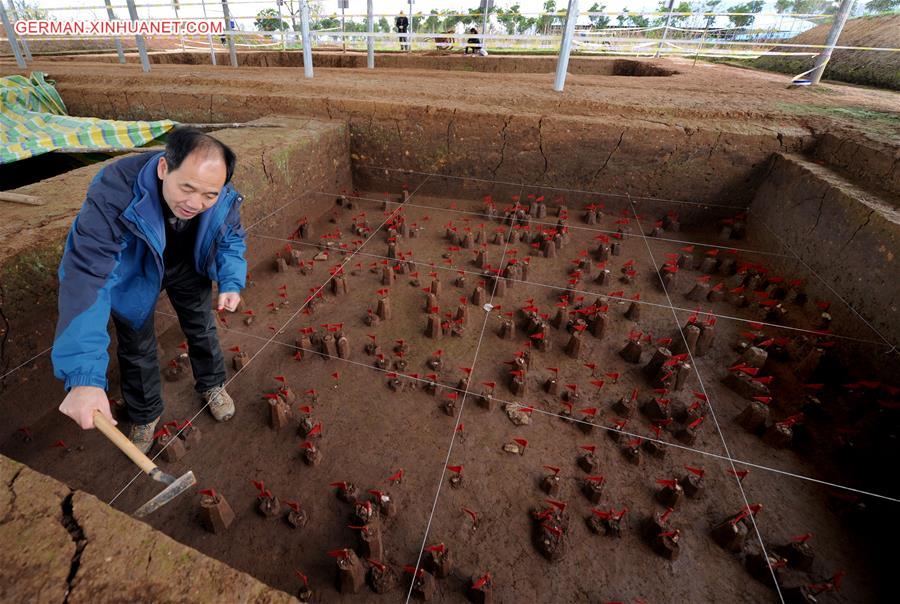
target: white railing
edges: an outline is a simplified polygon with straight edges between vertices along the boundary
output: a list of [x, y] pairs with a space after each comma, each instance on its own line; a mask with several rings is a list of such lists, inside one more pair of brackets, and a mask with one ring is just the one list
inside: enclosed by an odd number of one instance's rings
[[[550, 13], [490, 13], [487, 32], [468, 33], [467, 29], [483, 27], [485, 15], [475, 12], [433, 12], [408, 15], [412, 32], [396, 33], [394, 13], [355, 13], [313, 14], [308, 20], [307, 45], [300, 30], [302, 15], [300, 0], [269, 1], [247, 0], [204, 0], [143, 2], [106, 0], [92, 5], [54, 7], [48, 16], [55, 19], [83, 19], [97, 11], [104, 19], [126, 15], [143, 20], [188, 20], [196, 18], [227, 19], [223, 35], [177, 36], [177, 46], [159, 40], [160, 36], [150, 37], [150, 52], [183, 51], [207, 51], [215, 64], [215, 50], [230, 50], [232, 65], [237, 66], [236, 49], [329, 50], [369, 52], [372, 65], [375, 53], [406, 51], [457, 52], [468, 46], [494, 53], [558, 54], [561, 48], [579, 55], [752, 58], [768, 55], [805, 57], [822, 54], [828, 49], [876, 52], [899, 52], [900, 48], [804, 44], [789, 41], [803, 31], [829, 20], [830, 16], [820, 14], [700, 12], [578, 12], [574, 3], [575, 23], [571, 29], [571, 44], [564, 45], [563, 29], [569, 20], [567, 10]], [[128, 40], [105, 36], [17, 36], [13, 34], [0, 39], [0, 46], [10, 47], [22, 66], [26, 54], [75, 50], [79, 44], [101, 52], [116, 48], [123, 63], [124, 53], [138, 47], [145, 70], [150, 68], [145, 52], [140, 50], [144, 37]], [[17, 17], [4, 11], [0, 0], [5, 29], [9, 32]], [[368, 19], [375, 23], [376, 31], [364, 31]]]

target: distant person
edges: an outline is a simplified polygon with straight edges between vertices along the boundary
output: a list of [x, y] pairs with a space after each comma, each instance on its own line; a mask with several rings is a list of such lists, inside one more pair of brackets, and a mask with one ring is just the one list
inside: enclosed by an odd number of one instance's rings
[[[223, 33], [220, 38], [222, 44], [225, 45], [227, 40], [227, 38], [224, 32]], [[236, 25], [234, 20], [230, 20], [230, 29], [232, 30], [236, 30]]]
[[[481, 41], [477, 38], [469, 38], [467, 41], [467, 46], [465, 47], [464, 54], [468, 55], [471, 50], [473, 55], [477, 55], [481, 47]], [[467, 33], [477, 35], [478, 33], [477, 28], [471, 27]]]
[[409, 21], [401, 10], [400, 13], [395, 20], [395, 26], [400, 36], [400, 42], [401, 50], [405, 51], [409, 50], [409, 40], [407, 35], [402, 35], [408, 33]]

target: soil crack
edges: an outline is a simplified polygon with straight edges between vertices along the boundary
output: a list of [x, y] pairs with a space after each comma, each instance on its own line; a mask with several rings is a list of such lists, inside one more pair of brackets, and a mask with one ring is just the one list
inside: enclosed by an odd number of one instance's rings
[[864, 222], [858, 226], [851, 236], [847, 241], [842, 247], [839, 253], [840, 255], [847, 248], [861, 229], [868, 225], [870, 221], [872, 216], [875, 212], [875, 209], [871, 209]]
[[[501, 146], [499, 163], [492, 169], [492, 178], [496, 179], [496, 174], [504, 162], [505, 154], [505, 150], [507, 146], [507, 139], [506, 132], [513, 115], [510, 115], [505, 118], [503, 127], [500, 132], [502, 142]], [[545, 173], [546, 171], [546, 156], [545, 159]]]
[[[0, 286], [0, 321], [2, 321], [2, 325], [0, 325], [0, 330], [2, 330], [2, 334], [0, 334], [0, 371], [5, 372], [8, 367], [9, 362], [6, 356], [6, 344], [9, 338], [11, 329], [11, 325], [4, 312], [3, 308], [5, 297], [5, 291], [1, 283]], [[3, 383], [0, 379], [0, 391], [3, 391]]]
[[807, 233], [810, 234], [816, 229], [819, 223], [821, 218], [824, 200], [828, 194], [828, 189], [823, 194], [819, 201], [818, 209], [816, 219], [814, 224], [812, 228]]
[[267, 182], [271, 183], [275, 182], [273, 178], [269, 173], [266, 163], [266, 153], [269, 149], [264, 147], [261, 152], [261, 161], [263, 172], [266, 178]]
[[543, 122], [545, 116], [541, 116], [539, 120], [538, 126], [539, 134], [539, 150], [544, 162], [544, 169], [541, 178], [545, 176], [549, 168], [549, 164], [548, 159], [544, 151], [543, 144], [542, 126]]
[[66, 580], [67, 586], [63, 604], [67, 602], [73, 586], [73, 584], [80, 566], [80, 559], [87, 543], [87, 540], [82, 529], [75, 518], [73, 511], [73, 502], [74, 492], [71, 490], [62, 503], [62, 513], [61, 524], [69, 533], [76, 546], [76, 548], [71, 560], [69, 572]]
[[446, 141], [446, 152], [448, 156], [450, 155], [452, 130], [454, 126], [455, 122], [455, 117], [458, 109], [454, 109], [447, 126]]
[[719, 144], [720, 140], [722, 136], [722, 132], [720, 130], [717, 134], [716, 140], [710, 149], [707, 160], [711, 160], [713, 154], [717, 148]]
[[10, 481], [7, 483], [7, 487], [11, 494], [10, 506], [8, 511], [4, 518], [0, 520], [0, 525], [4, 524], [9, 521], [15, 510], [17, 495], [14, 486], [14, 484], [23, 470], [24, 469], [20, 467], [15, 473]]
[[628, 129], [624, 129], [621, 133], [619, 138], [614, 148], [610, 152], [602, 165], [595, 173], [592, 180], [595, 180], [600, 174], [607, 166], [612, 157], [619, 148]]

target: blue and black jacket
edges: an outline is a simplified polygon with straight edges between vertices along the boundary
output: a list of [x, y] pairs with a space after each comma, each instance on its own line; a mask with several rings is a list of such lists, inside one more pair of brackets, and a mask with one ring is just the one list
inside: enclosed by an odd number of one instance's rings
[[[160, 292], [164, 274], [163, 251], [166, 245], [163, 213], [158, 191], [157, 165], [164, 152], [151, 152], [124, 158], [101, 169], [90, 183], [85, 201], [69, 232], [59, 270], [59, 317], [51, 356], [56, 377], [65, 381], [66, 390], [76, 386], [94, 386], [106, 389], [109, 336], [107, 329], [110, 313], [138, 329], [151, 319]], [[193, 258], [195, 270], [218, 282], [219, 293], [238, 292], [244, 288], [246, 279], [245, 234], [240, 221], [239, 207], [244, 198], [228, 183], [222, 190], [215, 204], [194, 219], [199, 220]]]

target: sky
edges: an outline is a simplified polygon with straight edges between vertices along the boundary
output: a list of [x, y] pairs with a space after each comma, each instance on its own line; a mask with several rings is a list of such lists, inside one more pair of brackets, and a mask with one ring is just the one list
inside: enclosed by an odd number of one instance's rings
[[[104, 0], [28, 0], [48, 10], [58, 19], [106, 19]], [[276, 8], [275, 0], [260, 1], [250, 0], [234, 0], [228, 3], [232, 15], [238, 17], [239, 27], [245, 30], [251, 29], [254, 16], [263, 8]], [[479, 0], [415, 0], [413, 11], [427, 13], [432, 9], [442, 10], [455, 9], [464, 12], [479, 5]], [[659, 0], [596, 0], [602, 5], [606, 5], [606, 11], [617, 12], [627, 8], [633, 12], [653, 12], [656, 8]], [[175, 16], [168, 0], [136, 0], [137, 4], [154, 4], [153, 8], [137, 8], [141, 17], [151, 16], [158, 18]], [[396, 15], [400, 11], [409, 12], [409, 6], [405, 0], [375, 0], [375, 14]], [[514, 4], [519, 4], [521, 13], [538, 13], [542, 11], [544, 0], [495, 0], [495, 6], [507, 8]], [[201, 0], [182, 0], [182, 7], [178, 14], [183, 18], [199, 18], [203, 16], [203, 9], [200, 5]], [[322, 16], [340, 12], [337, 0], [318, 0]], [[348, 15], [364, 15], [366, 10], [366, 0], [350, 0], [350, 8], [346, 11]], [[207, 13], [211, 17], [219, 17], [223, 14], [220, 0], [205, 0]], [[128, 14], [124, 0], [111, 0], [118, 18], [125, 18]], [[579, 11], [584, 12], [593, 4], [595, 0], [579, 0]], [[745, 0], [723, 0], [724, 7], [739, 4]], [[566, 7], [569, 0], [556, 0], [558, 9]], [[757, 24], [764, 26], [764, 22], [779, 18], [757, 18]], [[766, 12], [774, 12], [772, 0], [767, 5]], [[78, 10], [60, 10], [64, 7], [78, 6]]]
[[[105, 18], [104, 0], [28, 0], [48, 10], [59, 19], [80, 19]], [[414, 0], [413, 11], [427, 13], [431, 10], [459, 9], [464, 12], [479, 5], [479, 0]], [[261, 1], [235, 0], [229, 3], [229, 11], [241, 17], [251, 17], [264, 8], [276, 7], [275, 0]], [[652, 11], [657, 7], [657, 0], [597, 0], [602, 5], [606, 4], [606, 10], [612, 12], [628, 8], [633, 12], [641, 10]], [[495, 6], [504, 7], [519, 4], [521, 13], [538, 13], [542, 11], [544, 0], [495, 0]], [[375, 13], [395, 15], [401, 10], [408, 13], [409, 7], [405, 0], [375, 0]], [[154, 4], [159, 6], [152, 9], [154, 17], [175, 16], [165, 0], [136, 0], [136, 4]], [[195, 4], [199, 6], [183, 6], [179, 13], [183, 17], [203, 17], [202, 7], [198, 5], [201, 0], [182, 0], [182, 5]], [[323, 14], [340, 13], [337, 0], [319, 0]], [[366, 14], [366, 0], [351, 0], [347, 14]], [[222, 16], [220, 0], [206, 0], [208, 15]], [[122, 18], [128, 15], [124, 0], [111, 0], [118, 17]], [[579, 0], [579, 8], [582, 12], [587, 10], [596, 0]], [[556, 0], [558, 9], [567, 7], [567, 0]], [[58, 10], [62, 7], [80, 6], [78, 11]], [[723, 4], [739, 4], [745, 0], [724, 0]], [[141, 17], [147, 16], [147, 9], [138, 8]]]

